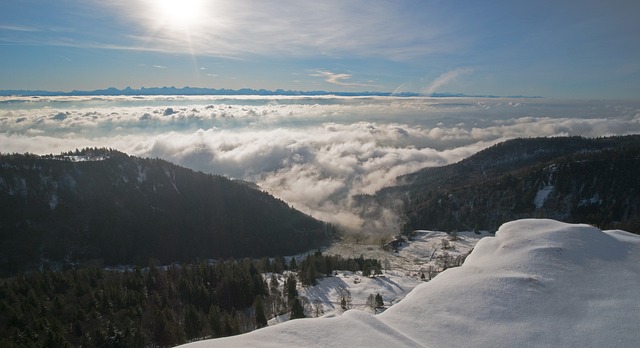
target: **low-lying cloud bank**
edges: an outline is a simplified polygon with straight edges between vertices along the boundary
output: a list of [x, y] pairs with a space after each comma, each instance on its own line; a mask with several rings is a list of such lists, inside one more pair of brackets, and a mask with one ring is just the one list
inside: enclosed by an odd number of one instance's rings
[[193, 169], [255, 182], [265, 190], [283, 199], [293, 206], [318, 218], [341, 225], [348, 230], [395, 233], [402, 222], [390, 206], [363, 217], [363, 208], [353, 198], [360, 194], [372, 194], [386, 186], [393, 185], [396, 177], [429, 166], [438, 166], [456, 162], [498, 142], [517, 137], [579, 135], [591, 137], [640, 133], [640, 102], [561, 101], [544, 99], [345, 97], [162, 97], [86, 97], [0, 98], [0, 152], [56, 153], [89, 146], [111, 147], [133, 155], [162, 158]]

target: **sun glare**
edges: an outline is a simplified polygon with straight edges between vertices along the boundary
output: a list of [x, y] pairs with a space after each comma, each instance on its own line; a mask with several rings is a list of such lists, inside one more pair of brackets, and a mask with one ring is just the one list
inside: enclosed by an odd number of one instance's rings
[[204, 9], [204, 0], [155, 0], [153, 3], [155, 4], [158, 14], [158, 20], [165, 25], [167, 25], [175, 29], [185, 29], [196, 25], [203, 15]]

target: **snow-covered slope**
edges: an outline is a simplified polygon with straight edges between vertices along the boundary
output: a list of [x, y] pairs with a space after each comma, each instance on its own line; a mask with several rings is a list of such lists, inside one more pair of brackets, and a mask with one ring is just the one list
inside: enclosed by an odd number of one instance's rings
[[486, 347], [548, 346], [601, 347], [640, 347], [640, 290], [640, 236], [621, 231], [601, 231], [591, 226], [566, 224], [551, 220], [527, 219], [504, 224], [494, 236], [481, 239], [463, 266], [443, 272], [430, 282], [419, 285], [404, 300], [377, 316], [353, 309], [336, 318], [305, 319], [291, 321], [239, 336], [193, 343], [188, 347], [304, 347], [354, 346], [383, 347], [459, 347], [463, 346]]

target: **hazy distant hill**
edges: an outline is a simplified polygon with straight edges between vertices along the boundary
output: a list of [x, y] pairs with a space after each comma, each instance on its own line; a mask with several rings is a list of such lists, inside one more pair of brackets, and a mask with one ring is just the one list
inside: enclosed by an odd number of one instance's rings
[[[237, 89], [190, 87], [185, 87], [179, 88], [173, 86], [169, 87], [142, 87], [138, 89], [127, 87], [123, 89], [112, 87], [90, 91], [76, 90], [70, 92], [35, 90], [0, 90], [0, 96], [88, 96], [105, 95], [109, 96], [118, 95], [228, 95], [249, 95], [272, 96], [321, 96], [325, 95], [346, 96], [386, 96], [407, 97], [424, 96], [423, 94], [411, 92], [394, 93], [390, 92], [371, 92], [367, 91], [353, 92], [347, 92], [325, 91], [321, 90], [309, 91], [286, 90], [280, 89], [272, 90], [247, 88]], [[494, 98], [499, 97], [494, 95], [468, 95], [457, 93], [432, 93], [427, 96], [434, 97], [475, 97]], [[538, 96], [531, 97], [527, 96], [507, 96], [507, 98], [541, 98]]]
[[640, 135], [631, 136], [590, 139], [577, 137], [517, 139], [498, 144], [464, 160], [448, 166], [425, 169], [398, 179], [399, 186], [380, 191], [376, 198], [381, 201], [390, 197], [402, 197], [408, 224], [407, 229], [420, 228], [451, 230], [486, 229], [495, 230], [504, 222], [527, 217], [546, 217], [571, 222], [589, 223], [602, 228], [620, 228], [640, 234]]
[[147, 263], [150, 257], [165, 263], [206, 258], [263, 256], [296, 253], [314, 248], [328, 241], [332, 234], [332, 227], [291, 208], [285, 203], [244, 183], [183, 168], [162, 160], [137, 158], [115, 151], [94, 149], [58, 156], [0, 155], [0, 265], [3, 271], [16, 271], [51, 261], [73, 262], [100, 258], [107, 264]]
[[[342, 92], [320, 91], [299, 91], [278, 89], [274, 90], [244, 88], [240, 89], [227, 89], [223, 88], [219, 89], [214, 88], [186, 87], [179, 88], [173, 86], [169, 87], [143, 87], [136, 89], [129, 87], [122, 89], [111, 87], [105, 89], [93, 90], [89, 91], [77, 90], [69, 92], [34, 90], [0, 90], [0, 96], [83, 96], [106, 95], [256, 95], [269, 96], [273, 95], [296, 96], [309, 96], [328, 95], [351, 96], [390, 96], [391, 92]], [[420, 94], [414, 93], [403, 93], [398, 96], [417, 96]], [[441, 96], [449, 96], [447, 93]]]

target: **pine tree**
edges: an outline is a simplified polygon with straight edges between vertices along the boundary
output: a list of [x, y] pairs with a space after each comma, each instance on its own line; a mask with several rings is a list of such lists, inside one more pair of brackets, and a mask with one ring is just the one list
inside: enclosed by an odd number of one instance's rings
[[362, 275], [366, 277], [372, 276], [371, 275], [371, 269], [368, 267], [366, 268], [362, 271]]
[[270, 288], [270, 293], [276, 293], [278, 290], [279, 282], [275, 273], [272, 273], [269, 284]]
[[208, 313], [210, 329], [211, 327], [213, 337], [223, 337], [223, 329], [222, 316], [218, 307], [212, 304], [209, 309], [209, 315]]
[[303, 263], [304, 267], [300, 275], [302, 284], [306, 286], [312, 286], [317, 284], [317, 273], [315, 265], [310, 259], [306, 259], [309, 260]]
[[288, 301], [292, 300], [298, 296], [297, 286], [297, 282], [295, 276], [291, 273], [286, 280], [285, 283], [285, 293], [286, 291]]
[[184, 322], [184, 328], [187, 339], [197, 338], [201, 337], [201, 332], [203, 328], [203, 324], [199, 314], [193, 305], [190, 305], [186, 310]]
[[257, 296], [255, 301], [254, 303], [255, 319], [257, 328], [261, 328], [267, 326], [267, 319], [265, 314], [265, 310], [262, 298], [261, 296]]
[[304, 309], [300, 300], [297, 296], [293, 301], [292, 304], [291, 309], [290, 320], [302, 318], [305, 318]]
[[295, 271], [299, 268], [298, 267], [295, 257], [292, 257], [290, 261], [289, 268], [289, 270]]
[[139, 329], [136, 329], [132, 340], [131, 347], [140, 348], [146, 347], [148, 345], [145, 339], [144, 335], [142, 331], [142, 328], [137, 328]]
[[382, 296], [378, 293], [377, 293], [375, 297], [375, 299], [376, 307], [379, 308], [384, 307], [384, 304]]

